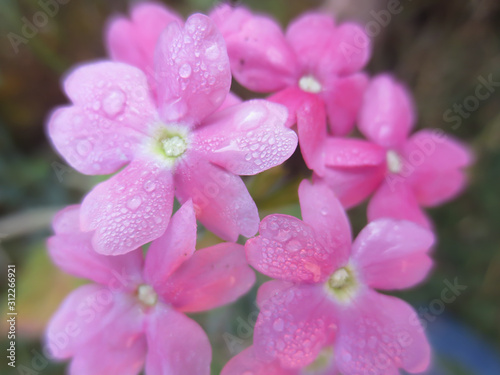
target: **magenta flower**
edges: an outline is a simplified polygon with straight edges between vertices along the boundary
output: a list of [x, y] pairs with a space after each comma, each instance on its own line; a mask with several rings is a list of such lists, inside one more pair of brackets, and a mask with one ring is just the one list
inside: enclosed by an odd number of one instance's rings
[[368, 79], [365, 74], [359, 72], [370, 58], [370, 40], [362, 28], [355, 23], [346, 23], [335, 25], [334, 20], [328, 15], [312, 13], [299, 17], [289, 25], [285, 34], [276, 22], [267, 16], [255, 15], [243, 8], [233, 9], [227, 5], [216, 8], [211, 16], [219, 27], [226, 41], [233, 75], [237, 81], [250, 90], [266, 93], [277, 93], [270, 99], [284, 104], [290, 109], [288, 127], [296, 123], [300, 127], [304, 119], [295, 115], [304, 102], [311, 96], [316, 96], [320, 99], [319, 104], [326, 107], [331, 131], [336, 135], [344, 135], [350, 132], [357, 116]]
[[184, 313], [204, 311], [232, 302], [248, 291], [255, 281], [255, 275], [246, 262], [242, 245], [227, 242], [196, 251], [196, 221], [193, 206], [189, 199], [173, 217], [164, 235], [152, 243], [143, 262], [142, 249], [122, 255], [114, 256], [104, 256], [95, 252], [91, 243], [91, 234], [78, 231], [79, 206], [71, 206], [60, 212], [54, 220], [55, 235], [48, 240], [50, 254], [56, 264], [68, 273], [93, 280], [96, 284], [88, 284], [78, 288], [67, 297], [49, 323], [46, 335], [47, 344], [53, 356], [58, 359], [72, 358], [69, 373], [73, 375], [107, 375], [111, 374], [130, 375], [139, 374], [144, 365], [146, 374], [210, 374], [211, 348], [207, 336], [198, 324], [187, 317]]
[[359, 122], [359, 129], [370, 141], [329, 137], [316, 147], [315, 158], [308, 163], [309, 167], [332, 188], [345, 207], [351, 207], [359, 203], [375, 192], [368, 206], [368, 215], [369, 221], [385, 217], [408, 220], [429, 227], [431, 222], [420, 207], [433, 207], [453, 198], [464, 188], [466, 181], [463, 169], [471, 164], [472, 157], [467, 147], [438, 131], [422, 130], [409, 137], [409, 133], [416, 122], [410, 94], [389, 75], [381, 75], [373, 79], [367, 90]]
[[292, 154], [297, 144], [296, 134], [284, 126], [287, 116], [286, 107], [262, 100], [253, 100], [215, 112], [225, 100], [231, 84], [229, 63], [223, 38], [208, 17], [196, 13], [188, 19], [183, 30], [177, 22], [171, 22], [160, 37], [155, 54], [157, 84], [155, 96], [144, 72], [135, 67], [119, 62], [102, 62], [84, 65], [69, 75], [64, 84], [65, 90], [74, 105], [57, 109], [49, 120], [49, 135], [56, 148], [75, 169], [86, 174], [109, 174], [127, 166], [113, 177], [95, 187], [83, 200], [81, 211], [81, 230], [94, 232], [93, 245], [98, 253], [115, 255], [125, 253], [157, 238], [165, 231], [172, 211], [174, 193], [182, 203], [192, 198], [199, 219], [207, 228], [226, 240], [235, 241], [240, 233], [248, 238], [256, 233], [259, 220], [257, 208], [239, 175], [252, 175], [280, 164]]
[[349, 224], [342, 206], [328, 187], [303, 181], [299, 189], [299, 197], [304, 221], [285, 215], [270, 215], [260, 223], [260, 235], [248, 241], [245, 247], [249, 263], [260, 272], [277, 280], [264, 283], [259, 290], [257, 301], [261, 310], [255, 327], [254, 338], [254, 351], [264, 361], [278, 359], [284, 368], [301, 368], [312, 363], [325, 348], [333, 345], [335, 365], [342, 374], [368, 374], [379, 375], [396, 374], [399, 367], [413, 373], [425, 370], [430, 360], [430, 349], [416, 312], [402, 300], [376, 292], [372, 289], [390, 290], [408, 288], [421, 281], [431, 268], [432, 262], [427, 253], [434, 242], [433, 233], [411, 222], [388, 219], [377, 220], [366, 226], [352, 244]]
[[232, 358], [225, 366], [221, 372], [221, 375], [308, 375], [335, 375], [340, 374], [336, 370], [331, 348], [324, 349], [313, 363], [303, 368], [297, 369], [290, 369], [281, 366], [278, 360], [267, 362], [260, 360], [255, 354], [254, 347], [251, 346]]

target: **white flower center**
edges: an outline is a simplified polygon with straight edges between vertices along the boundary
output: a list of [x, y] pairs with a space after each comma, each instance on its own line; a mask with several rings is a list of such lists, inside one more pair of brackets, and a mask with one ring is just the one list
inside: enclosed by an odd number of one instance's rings
[[156, 303], [158, 298], [156, 293], [154, 289], [150, 285], [144, 284], [138, 287], [137, 295], [139, 300], [143, 305], [150, 306], [154, 306]]
[[326, 283], [325, 287], [328, 293], [338, 302], [345, 303], [353, 299], [355, 294], [359, 288], [359, 284], [355, 276], [354, 272], [350, 266], [346, 266], [335, 271], [330, 277]]
[[187, 149], [187, 145], [185, 139], [177, 135], [176, 135], [169, 138], [163, 139], [161, 141], [165, 155], [170, 158], [175, 158], [181, 156]]
[[306, 75], [308, 76], [303, 76], [299, 81], [299, 87], [304, 91], [312, 93], [317, 93], [321, 92], [322, 88], [321, 84], [320, 83], [315, 77], [311, 75]]
[[387, 166], [390, 172], [396, 174], [400, 173], [403, 167], [403, 164], [401, 158], [397, 152], [393, 150], [388, 150], [386, 156], [387, 162]]

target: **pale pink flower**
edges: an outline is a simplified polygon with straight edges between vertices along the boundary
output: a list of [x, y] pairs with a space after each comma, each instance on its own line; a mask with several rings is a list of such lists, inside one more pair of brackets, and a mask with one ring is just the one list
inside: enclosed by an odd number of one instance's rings
[[298, 189], [303, 221], [287, 215], [269, 215], [260, 223], [260, 235], [248, 241], [245, 247], [249, 263], [260, 272], [277, 280], [267, 282], [259, 289], [257, 301], [261, 310], [255, 327], [254, 338], [254, 349], [258, 357], [264, 360], [278, 359], [284, 368], [301, 368], [313, 362], [325, 347], [332, 346], [335, 365], [340, 373], [352, 375], [378, 375], [397, 374], [397, 369], [401, 368], [413, 373], [425, 370], [430, 360], [430, 349], [416, 312], [402, 300], [376, 292], [372, 289], [390, 290], [408, 288], [419, 282], [426, 276], [432, 265], [428, 252], [434, 241], [433, 233], [411, 222], [382, 219], [373, 222], [364, 228], [352, 245], [350, 227], [344, 209], [326, 185], [313, 185], [304, 180]]
[[91, 234], [79, 231], [79, 206], [70, 206], [59, 213], [54, 220], [55, 235], [48, 240], [49, 252], [54, 262], [65, 271], [79, 277], [91, 279], [94, 283], [81, 286], [69, 295], [49, 322], [46, 334], [46, 342], [51, 354], [57, 359], [72, 359], [69, 370], [70, 375], [137, 375], [145, 365], [145, 374], [210, 374], [211, 346], [205, 333], [199, 325], [184, 314], [212, 309], [236, 300], [250, 289], [255, 280], [255, 275], [246, 262], [242, 244], [224, 243], [196, 251], [196, 219], [192, 203], [189, 199], [173, 217], [165, 233], [151, 244], [144, 261], [141, 248], [119, 256], [103, 256], [94, 251], [91, 242]]
[[221, 372], [221, 375], [335, 375], [339, 374], [335, 367], [335, 362], [332, 353], [332, 348], [325, 348], [312, 364], [300, 369], [292, 369], [283, 367], [278, 360], [268, 362], [260, 360], [255, 354], [253, 346], [251, 346], [234, 357], [226, 364]]
[[259, 220], [257, 208], [239, 175], [252, 175], [280, 164], [292, 154], [297, 144], [296, 134], [284, 126], [287, 116], [286, 107], [263, 100], [253, 100], [215, 112], [223, 103], [229, 91], [231, 80], [228, 57], [222, 36], [208, 17], [196, 13], [187, 20], [183, 30], [177, 22], [171, 22], [161, 35], [155, 54], [157, 85], [154, 97], [144, 72], [133, 66], [117, 62], [102, 62], [84, 65], [70, 74], [64, 82], [64, 89], [74, 104], [55, 111], [49, 120], [48, 131], [54, 146], [74, 168], [85, 174], [109, 174], [127, 166], [110, 179], [96, 186], [83, 200], [81, 211], [81, 230], [94, 232], [93, 243], [97, 252], [116, 255], [130, 251], [160, 236], [165, 230], [171, 215], [174, 195], [183, 203], [192, 198], [199, 220], [211, 231], [226, 240], [235, 241], [239, 234], [249, 237], [256, 233]]
[[329, 14], [309, 13], [293, 20], [284, 33], [276, 21], [264, 15], [255, 15], [245, 8], [234, 8], [224, 5], [215, 9], [210, 15], [219, 27], [226, 41], [233, 75], [237, 81], [250, 90], [266, 93], [277, 93], [269, 99], [286, 105], [290, 109], [288, 127], [296, 123], [299, 129], [307, 119], [297, 115], [298, 109], [312, 96], [319, 97], [318, 106], [326, 106], [331, 132], [340, 136], [349, 133], [352, 129], [360, 107], [364, 90], [368, 81], [366, 74], [360, 72], [370, 58], [370, 40], [360, 25], [349, 22], [337, 25]]
[[444, 203], [459, 194], [466, 184], [464, 168], [471, 164], [472, 157], [467, 147], [439, 130], [421, 130], [410, 136], [410, 132], [415, 123], [415, 113], [411, 97], [405, 88], [389, 75], [381, 75], [374, 78], [366, 92], [363, 106], [360, 115], [359, 128], [369, 141], [329, 137], [316, 147], [314, 156], [308, 164], [310, 168], [332, 188], [345, 207], [353, 207], [375, 192], [368, 206], [368, 215], [369, 221], [385, 217], [409, 220], [428, 227], [431, 221], [420, 207], [432, 207]]

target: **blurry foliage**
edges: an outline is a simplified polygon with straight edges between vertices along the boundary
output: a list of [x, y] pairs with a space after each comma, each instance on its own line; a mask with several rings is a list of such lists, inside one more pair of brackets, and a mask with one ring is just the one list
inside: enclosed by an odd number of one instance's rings
[[[407, 84], [415, 96], [419, 117], [418, 128], [440, 128], [472, 145], [476, 153], [476, 164], [470, 171], [470, 187], [460, 198], [430, 212], [434, 220], [439, 241], [435, 249], [436, 268], [426, 284], [411, 291], [398, 294], [416, 306], [425, 306], [441, 295], [444, 280], [457, 280], [469, 288], [453, 303], [446, 306], [446, 311], [474, 329], [496, 346], [500, 346], [500, 196], [500, 89], [496, 92], [456, 128], [442, 119], [444, 112], [474, 93], [478, 77], [493, 74], [494, 81], [500, 81], [500, 3], [496, 0], [422, 0], [415, 2], [401, 0], [405, 11], [393, 16], [389, 25], [382, 28], [374, 40], [373, 57], [368, 69], [372, 73], [391, 71]], [[9, 31], [19, 34], [23, 16], [30, 18], [39, 8], [37, 0], [1, 0], [0, 5], [0, 215], [0, 236], [16, 216], [16, 236], [3, 239], [0, 261], [4, 263], [9, 259], [18, 266], [18, 306], [22, 321], [18, 327], [18, 363], [28, 365], [33, 357], [32, 349], [40, 350], [38, 338], [47, 319], [70, 289], [79, 283], [50, 264], [44, 248], [44, 240], [49, 234], [50, 214], [40, 217], [42, 226], [29, 226], [30, 209], [47, 207], [54, 210], [61, 206], [76, 202], [100, 179], [81, 175], [70, 168], [55, 154], [45, 136], [44, 121], [54, 106], [67, 103], [59, 83], [63, 73], [76, 64], [106, 57], [101, 35], [109, 15], [128, 10], [127, 2], [118, 0], [72, 1], [60, 7], [59, 11], [37, 35], [15, 53], [7, 38]], [[296, 190], [301, 179], [310, 175], [297, 154], [284, 165], [245, 180], [263, 215], [277, 212], [300, 216]], [[333, 0], [324, 2], [317, 0], [250, 0], [236, 2], [273, 15], [283, 24], [307, 9], [321, 7], [337, 10], [341, 19], [346, 14], [355, 15], [362, 24], [374, 20], [372, 12], [388, 8], [385, 0], [355, 1]], [[213, 373], [217, 374], [231, 356], [220, 332], [235, 334], [241, 317], [246, 322], [256, 309], [254, 302], [257, 286], [236, 304], [194, 316], [209, 333], [214, 349]], [[207, 11], [216, 3], [208, 0], [164, 1], [184, 15], [198, 10]], [[366, 224], [366, 204], [349, 211], [355, 234]], [[200, 230], [199, 248], [219, 242], [215, 236]], [[64, 366], [48, 363], [43, 374], [62, 374]], [[234, 90], [245, 99], [252, 95], [235, 83]], [[0, 311], [7, 305], [2, 296]], [[4, 348], [3, 324], [0, 342]], [[1, 264], [0, 275], [4, 275], [5, 265]], [[248, 345], [252, 339], [245, 339], [241, 345]]]

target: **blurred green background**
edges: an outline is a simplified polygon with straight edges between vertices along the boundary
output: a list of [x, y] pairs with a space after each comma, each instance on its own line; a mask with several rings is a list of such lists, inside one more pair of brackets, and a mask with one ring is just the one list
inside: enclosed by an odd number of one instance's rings
[[[435, 251], [436, 268], [429, 281], [417, 289], [397, 294], [418, 308], [429, 308], [433, 300], [439, 299], [447, 279], [468, 287], [454, 302], [446, 305], [444, 313], [432, 316], [427, 327], [431, 339], [436, 345], [436, 374], [500, 374], [494, 357], [499, 357], [500, 336], [500, 89], [496, 86], [488, 99], [482, 100], [474, 111], [466, 111], [459, 120], [447, 121], [443, 116], [456, 104], [462, 104], [474, 96], [481, 77], [500, 82], [500, 2], [496, 0], [401, 0], [402, 13], [392, 15], [388, 23], [377, 19], [377, 12], [387, 9], [392, 0], [253, 0], [240, 2], [256, 10], [268, 12], [286, 26], [289, 20], [309, 9], [321, 8], [340, 19], [354, 19], [365, 25], [371, 24], [375, 32], [373, 58], [367, 70], [372, 73], [392, 71], [411, 88], [415, 96], [419, 114], [418, 128], [440, 128], [470, 144], [476, 153], [476, 163], [470, 171], [469, 189], [455, 201], [430, 211], [440, 240]], [[39, 340], [47, 320], [67, 293], [81, 282], [57, 270], [48, 260], [44, 243], [53, 213], [65, 205], [77, 202], [99, 180], [73, 171], [51, 148], [45, 136], [44, 122], [50, 109], [67, 101], [60, 87], [60, 76], [74, 64], [105, 57], [102, 34], [106, 19], [117, 12], [126, 13], [130, 2], [114, 0], [71, 0], [32, 38], [15, 52], [7, 37], [9, 31], [21, 35], [22, 17], [30, 18], [41, 8], [37, 0], [1, 0], [0, 5], [0, 310], [0, 373], [5, 374], [63, 374], [64, 364], [45, 363], [36, 353], [42, 353]], [[246, 331], [253, 322], [255, 287], [252, 292], [233, 305], [195, 316], [210, 336], [214, 349], [213, 374], [217, 374], [231, 355], [225, 341], [229, 340], [238, 350], [252, 342]], [[299, 157], [294, 157], [285, 165], [246, 180], [263, 216], [275, 212], [298, 214], [296, 189], [300, 180], [309, 175]], [[6, 263], [17, 265], [17, 298], [18, 320], [17, 363], [26, 367], [13, 370], [6, 366]], [[207, 0], [163, 1], [184, 15], [210, 9], [216, 2]], [[364, 205], [350, 212], [355, 234], [366, 224]], [[200, 233], [200, 247], [217, 240], [206, 233]], [[233, 90], [245, 98], [249, 93], [235, 85]], [[477, 361], [467, 359], [473, 354]]]

